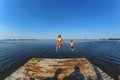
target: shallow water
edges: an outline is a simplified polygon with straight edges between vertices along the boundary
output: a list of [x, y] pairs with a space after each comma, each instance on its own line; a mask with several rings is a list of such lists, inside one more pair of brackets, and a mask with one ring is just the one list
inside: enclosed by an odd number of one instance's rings
[[72, 53], [72, 50], [71, 52], [69, 46], [67, 42], [70, 40], [65, 40], [63, 43], [62, 47], [56, 52], [55, 49], [55, 44], [56, 46], [55, 40], [37, 40], [35, 41], [0, 41], [0, 80], [4, 78], [10, 74], [10, 73], [18, 68], [31, 58], [33, 57], [48, 58], [65, 58], [80, 57], [84, 57], [88, 59], [93, 64], [94, 64], [99, 67], [104, 71], [116, 79], [120, 73], [120, 41], [116, 40], [118, 41], [113, 40], [109, 41], [105, 40], [101, 41], [97, 40], [79, 40], [75, 42], [75, 49]]

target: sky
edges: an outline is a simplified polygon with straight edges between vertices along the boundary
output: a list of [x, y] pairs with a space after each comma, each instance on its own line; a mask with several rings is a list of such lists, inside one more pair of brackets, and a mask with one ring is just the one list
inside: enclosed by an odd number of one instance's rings
[[60, 34], [61, 34], [63, 38], [70, 39], [74, 38], [77, 39], [85, 39], [104, 38], [120, 38], [120, 0], [0, 0], [0, 39], [55, 39], [59, 33]]

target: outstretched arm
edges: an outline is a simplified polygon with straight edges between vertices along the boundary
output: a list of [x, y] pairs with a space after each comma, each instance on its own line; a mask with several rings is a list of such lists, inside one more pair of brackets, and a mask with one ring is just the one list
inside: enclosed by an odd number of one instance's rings
[[69, 41], [63, 41], [65, 42], [69, 44]]

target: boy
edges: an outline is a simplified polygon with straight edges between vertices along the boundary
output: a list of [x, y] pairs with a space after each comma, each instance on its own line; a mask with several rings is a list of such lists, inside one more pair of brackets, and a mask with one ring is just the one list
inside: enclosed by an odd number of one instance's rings
[[71, 50], [72, 51], [74, 51], [74, 40], [71, 40], [69, 43]]

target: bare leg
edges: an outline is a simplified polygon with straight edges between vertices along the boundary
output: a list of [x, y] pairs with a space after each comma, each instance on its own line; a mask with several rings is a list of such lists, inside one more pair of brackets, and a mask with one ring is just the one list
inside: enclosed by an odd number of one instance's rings
[[58, 47], [60, 48], [62, 46], [59, 45]]
[[56, 50], [57, 52], [58, 48], [61, 48], [61, 45], [56, 45]]
[[74, 49], [71, 49], [71, 51], [74, 51]]
[[56, 51], [57, 51], [59, 47], [60, 49], [60, 45], [56, 45]]
[[58, 48], [58, 47], [56, 44], [56, 52]]
[[75, 48], [71, 47], [71, 51], [74, 51], [74, 49]]

